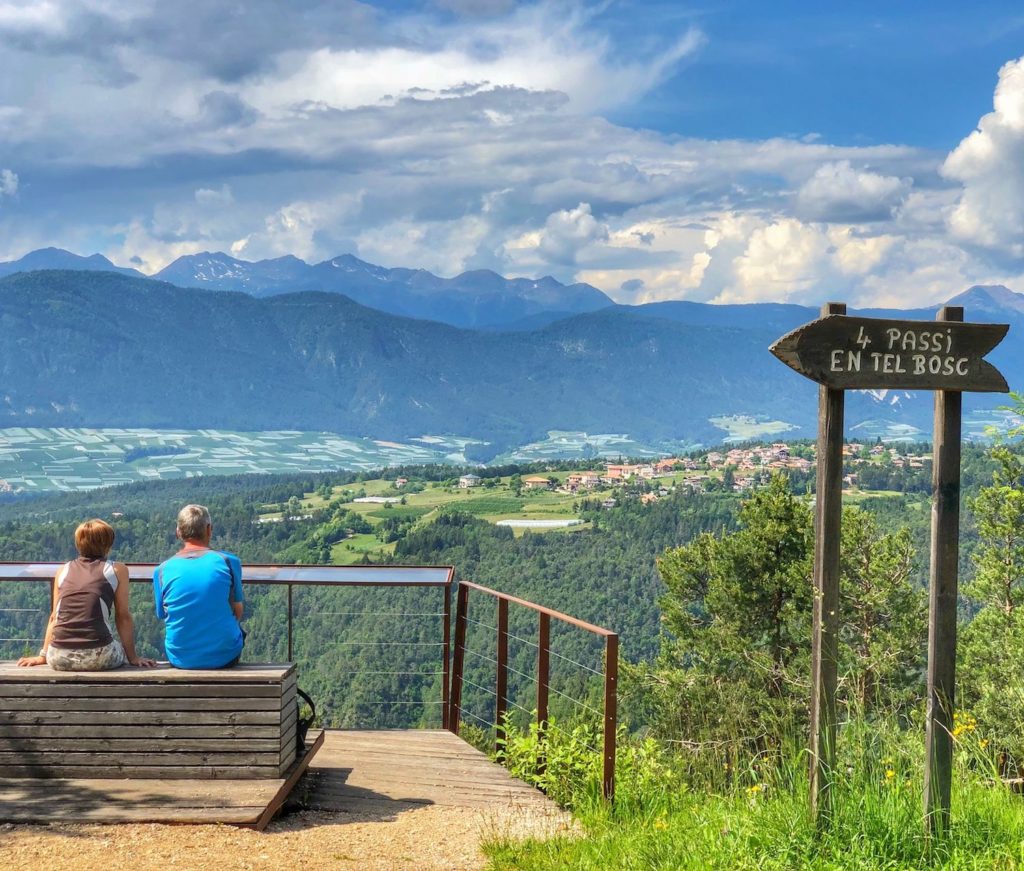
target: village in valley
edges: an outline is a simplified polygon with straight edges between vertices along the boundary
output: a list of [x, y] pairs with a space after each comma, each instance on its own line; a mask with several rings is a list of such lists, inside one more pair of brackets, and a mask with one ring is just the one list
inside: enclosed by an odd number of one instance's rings
[[[568, 473], [534, 474], [521, 479], [522, 489], [536, 491], [547, 490], [569, 494], [632, 485], [641, 485], [643, 503], [653, 501], [681, 485], [694, 493], [702, 493], [711, 487], [727, 485], [727, 489], [742, 492], [765, 480], [773, 472], [802, 475], [812, 472], [815, 465], [816, 445], [777, 443], [722, 449], [685, 457], [671, 457], [650, 461], [627, 463], [605, 463], [603, 470], [574, 471]], [[880, 442], [873, 445], [852, 442], [844, 445], [844, 489], [856, 489], [860, 481], [859, 467], [884, 465], [892, 469], [922, 470], [932, 462], [925, 448], [888, 446]], [[488, 479], [469, 472], [457, 479], [460, 490], [483, 486]], [[400, 477], [394, 484], [400, 489], [408, 480]]]
[[[481, 467], [448, 478], [422, 477], [416, 467], [405, 467], [398, 476], [362, 476], [354, 483], [323, 488], [289, 504], [262, 505], [258, 522], [313, 521], [323, 510], [343, 516], [334, 526], [348, 531], [331, 542], [330, 559], [340, 562], [391, 552], [396, 542], [411, 531], [431, 522], [442, 511], [455, 510], [512, 530], [514, 534], [579, 532], [594, 525], [595, 511], [611, 510], [628, 505], [650, 506], [667, 499], [685, 499], [707, 493], [744, 494], [767, 482], [774, 473], [786, 474], [798, 492], [812, 492], [816, 446], [807, 442], [779, 442], [718, 449], [652, 460], [628, 461], [618, 459], [582, 469], [580, 460], [495, 468]], [[844, 446], [844, 498], [855, 501], [902, 492], [925, 491], [930, 483], [931, 457], [927, 445], [852, 443]]]

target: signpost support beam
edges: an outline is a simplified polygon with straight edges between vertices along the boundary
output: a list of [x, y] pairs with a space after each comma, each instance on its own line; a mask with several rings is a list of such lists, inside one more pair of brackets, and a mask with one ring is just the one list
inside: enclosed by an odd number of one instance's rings
[[[954, 692], [957, 622], [962, 392], [952, 390], [937, 390], [934, 401], [933, 495], [931, 522], [931, 551], [927, 687], [926, 753], [924, 784], [924, 806], [926, 829], [929, 836], [937, 836], [949, 830], [953, 743]], [[937, 313], [937, 321], [963, 321], [963, 307], [945, 306]]]
[[[838, 650], [840, 562], [844, 412], [844, 390], [820, 385], [819, 394], [815, 518], [814, 602], [813, 613], [811, 722], [810, 727], [810, 803], [812, 815], [819, 828], [827, 827], [831, 814], [837, 727], [836, 695]], [[846, 304], [828, 303], [822, 307], [822, 317], [846, 314]]]

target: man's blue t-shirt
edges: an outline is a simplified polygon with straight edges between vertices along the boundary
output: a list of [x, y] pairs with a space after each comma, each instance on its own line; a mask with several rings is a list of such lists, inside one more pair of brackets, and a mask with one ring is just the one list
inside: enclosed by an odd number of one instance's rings
[[165, 650], [170, 663], [179, 668], [199, 669], [224, 667], [241, 654], [243, 643], [242, 629], [231, 608], [231, 602], [243, 602], [241, 562], [237, 556], [208, 549], [188, 548], [165, 561], [154, 571], [154, 595], [157, 616], [166, 621]]

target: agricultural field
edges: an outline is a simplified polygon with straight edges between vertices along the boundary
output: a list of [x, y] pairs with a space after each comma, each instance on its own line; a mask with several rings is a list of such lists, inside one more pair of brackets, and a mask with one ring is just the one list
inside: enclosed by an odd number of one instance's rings
[[[287, 431], [163, 430], [143, 428], [0, 428], [0, 492], [76, 491], [141, 481], [215, 475], [341, 471], [366, 471], [391, 466], [421, 464], [467, 464], [466, 447], [480, 442], [465, 437], [426, 435], [400, 442], [367, 439], [323, 432]], [[552, 432], [546, 441], [534, 443], [496, 457], [492, 463], [621, 456], [661, 456], [693, 445], [656, 448], [633, 441], [629, 436]]]
[[356, 438], [331, 433], [291, 431], [242, 432], [213, 430], [97, 429], [55, 428], [11, 428], [0, 430], [0, 491], [15, 492], [72, 491], [148, 480], [251, 473], [281, 473], [344, 470], [367, 470], [402, 464], [464, 463], [463, 451], [470, 440], [452, 437], [426, 436], [403, 443]]
[[[581, 498], [604, 498], [612, 493], [609, 487], [578, 494], [523, 489], [517, 494], [509, 477], [493, 479], [495, 485], [461, 489], [449, 483], [425, 482], [419, 493], [396, 488], [392, 479], [375, 479], [344, 487], [335, 487], [328, 498], [322, 493], [306, 493], [299, 501], [299, 512], [305, 514], [338, 502], [346, 509], [363, 517], [375, 530], [387, 522], [407, 522], [413, 528], [430, 522], [442, 510], [451, 507], [496, 524], [509, 525], [516, 536], [530, 532], [567, 533], [586, 529], [591, 525], [579, 518], [576, 509]], [[356, 533], [333, 546], [332, 556], [340, 562], [349, 562], [366, 554], [380, 555], [392, 552], [395, 544], [385, 542], [374, 533]], [[266, 523], [281, 519], [284, 506], [266, 505], [260, 519]], [[551, 476], [563, 481], [567, 472], [553, 472]]]
[[548, 439], [527, 444], [499, 455], [493, 462], [497, 464], [508, 463], [528, 463], [548, 460], [629, 457], [633, 458], [665, 456], [674, 453], [684, 453], [699, 447], [699, 443], [679, 441], [655, 445], [638, 441], [627, 434], [591, 434], [586, 432], [549, 430]]

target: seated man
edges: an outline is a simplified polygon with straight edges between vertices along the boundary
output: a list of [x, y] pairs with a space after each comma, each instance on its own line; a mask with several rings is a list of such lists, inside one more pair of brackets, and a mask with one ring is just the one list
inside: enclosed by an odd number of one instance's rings
[[235, 555], [212, 550], [209, 546], [212, 534], [212, 522], [208, 508], [198, 505], [186, 505], [178, 514], [176, 535], [183, 543], [182, 550], [158, 566], [154, 573], [154, 596], [157, 616], [166, 621], [165, 650], [172, 666], [187, 669], [213, 669], [231, 667], [239, 662], [244, 642], [244, 634], [240, 624], [243, 612], [242, 572], [240, 560]]

